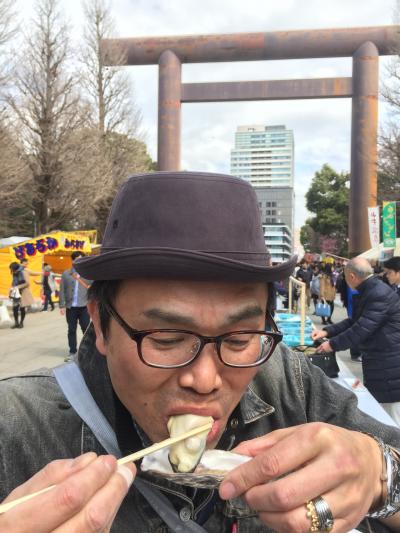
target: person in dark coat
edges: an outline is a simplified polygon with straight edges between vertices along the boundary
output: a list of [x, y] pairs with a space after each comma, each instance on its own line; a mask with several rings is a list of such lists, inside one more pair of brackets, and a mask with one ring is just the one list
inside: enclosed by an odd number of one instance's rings
[[[353, 307], [353, 296], [359, 293], [357, 291], [352, 289], [346, 282], [344, 272], [342, 272], [339, 276], [336, 283], [336, 289], [340, 296], [341, 301], [344, 307], [346, 308], [348, 317], [352, 319]], [[358, 348], [350, 348], [351, 360], [357, 362], [361, 362], [362, 358]]]
[[389, 283], [400, 297], [400, 256], [394, 256], [383, 263], [386, 276]]
[[330, 339], [321, 344], [318, 351], [327, 352], [358, 348], [362, 356], [362, 364], [364, 383], [370, 392], [400, 426], [400, 300], [397, 294], [386, 284], [379, 277], [375, 277], [371, 266], [367, 260], [361, 257], [350, 260], [345, 267], [345, 276], [347, 284], [353, 289], [358, 291], [358, 295], [353, 296], [353, 313], [352, 317], [318, 331], [313, 332], [312, 336], [314, 340], [325, 337]]

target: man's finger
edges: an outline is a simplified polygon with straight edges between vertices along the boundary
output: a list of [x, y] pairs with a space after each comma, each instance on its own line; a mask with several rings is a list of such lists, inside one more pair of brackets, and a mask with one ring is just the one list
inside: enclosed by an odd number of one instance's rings
[[240, 443], [238, 446], [232, 449], [232, 452], [253, 457], [264, 451], [265, 451], [273, 446], [281, 440], [290, 434], [295, 431], [298, 426], [293, 426], [292, 428], [288, 428], [284, 429], [276, 430], [266, 435]]
[[[248, 505], [253, 509], [257, 511], [282, 512], [288, 512], [301, 506], [307, 501], [321, 494], [330, 494], [330, 498], [335, 504], [335, 508], [345, 508], [344, 498], [341, 493], [338, 497], [333, 491], [342, 483], [346, 482], [343, 478], [343, 472], [339, 472], [335, 463], [326, 461], [325, 457], [321, 455], [321, 458], [304, 466], [304, 468], [296, 470], [285, 476], [277, 480], [252, 487], [242, 496]], [[359, 473], [356, 469], [352, 470], [348, 466], [347, 480], [353, 482]], [[319, 475], [324, 470], [324, 476]]]
[[[297, 429], [281, 440], [276, 445], [261, 453], [246, 463], [236, 468], [227, 475], [221, 484], [219, 494], [222, 499], [230, 499], [239, 496], [252, 487], [270, 481], [298, 468], [318, 455], [328, 438], [333, 438], [333, 430], [325, 424], [319, 423], [314, 423], [296, 427]], [[309, 446], [312, 441], [314, 446]]]
[[60, 527], [56, 529], [54, 533], [70, 533], [71, 531], [98, 532], [109, 531], [116, 514], [132, 483], [136, 474], [136, 469], [133, 463], [125, 466], [118, 466], [116, 471], [101, 489], [97, 491], [82, 511]]
[[[259, 517], [262, 522], [266, 524], [274, 531], [311, 531], [311, 520], [307, 516], [307, 508], [304, 506], [291, 513], [284, 514], [280, 513], [259, 513]], [[359, 522], [359, 521], [352, 525], [340, 518], [334, 518], [334, 531], [338, 533], [346, 533], [352, 530]]]
[[36, 533], [46, 533], [51, 532], [80, 512], [97, 491], [101, 489], [114, 473], [117, 467], [116, 459], [111, 456], [100, 456], [78, 472], [57, 485], [51, 490], [13, 508], [0, 517], [0, 531], [11, 531], [17, 533], [26, 531], [26, 517], [29, 516], [30, 530]]
[[63, 481], [72, 475], [84, 468], [98, 457], [94, 452], [89, 452], [72, 459], [55, 460], [48, 464], [27, 481], [12, 491], [2, 503], [6, 503], [13, 501], [26, 495], [31, 494], [49, 486], [57, 484]]

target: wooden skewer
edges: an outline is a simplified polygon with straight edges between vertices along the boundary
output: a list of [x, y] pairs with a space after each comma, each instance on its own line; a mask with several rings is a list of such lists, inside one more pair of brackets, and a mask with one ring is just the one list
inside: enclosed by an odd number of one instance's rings
[[176, 437], [172, 437], [158, 443], [156, 443], [151, 446], [122, 458], [117, 461], [120, 466], [129, 462], [133, 462], [159, 450], [170, 446], [176, 443], [201, 433], [208, 431], [212, 428], [213, 422], [208, 422], [208, 423], [193, 429]]
[[[200, 426], [178, 436], [169, 438], [138, 451], [120, 459], [117, 461], [118, 465], [123, 465], [130, 462], [133, 462], [159, 450], [170, 446], [181, 441], [196, 435], [210, 430], [212, 426], [213, 422], [208, 423]], [[0, 505], [0, 514], [4, 513], [14, 507], [54, 488], [57, 485], [52, 485], [33, 493], [22, 497], [7, 503]]]

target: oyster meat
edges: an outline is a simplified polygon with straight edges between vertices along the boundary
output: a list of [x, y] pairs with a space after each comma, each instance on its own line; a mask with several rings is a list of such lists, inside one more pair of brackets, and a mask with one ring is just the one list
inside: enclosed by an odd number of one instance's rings
[[250, 460], [251, 457], [221, 450], [206, 450], [201, 457], [200, 462], [192, 473], [174, 472], [168, 456], [169, 449], [163, 449], [147, 456], [142, 460], [141, 467], [141, 472], [144, 477], [155, 478], [162, 478], [175, 483], [188, 486], [200, 488], [216, 488], [228, 472], [234, 468]]
[[[173, 471], [178, 472], [193, 472], [198, 464], [205, 449], [207, 436], [210, 430], [209, 430], [172, 445], [169, 452], [169, 458]], [[214, 421], [212, 417], [208, 416], [207, 417], [190, 414], [170, 416], [167, 426], [171, 437], [176, 437], [190, 430]]]

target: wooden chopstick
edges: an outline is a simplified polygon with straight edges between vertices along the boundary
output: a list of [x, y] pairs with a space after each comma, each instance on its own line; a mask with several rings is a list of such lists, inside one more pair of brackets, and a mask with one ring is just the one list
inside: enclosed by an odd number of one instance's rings
[[203, 432], [208, 431], [211, 429], [213, 422], [208, 422], [208, 423], [193, 429], [187, 432], [175, 437], [171, 437], [163, 441], [156, 443], [151, 446], [122, 458], [117, 461], [120, 466], [129, 462], [133, 462], [159, 450], [165, 448], [174, 444]]
[[[170, 446], [181, 441], [211, 429], [213, 422], [208, 423], [200, 426], [178, 436], [169, 438], [122, 458], [117, 461], [118, 465], [123, 465], [129, 462], [133, 462], [159, 450]], [[56, 487], [56, 485], [52, 485], [33, 493], [22, 497], [7, 503], [0, 505], [0, 514], [1, 514], [22, 503], [29, 500], [34, 497], [44, 493]]]

